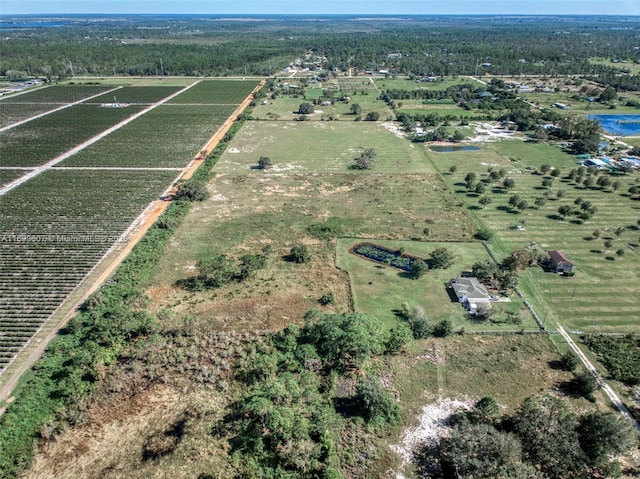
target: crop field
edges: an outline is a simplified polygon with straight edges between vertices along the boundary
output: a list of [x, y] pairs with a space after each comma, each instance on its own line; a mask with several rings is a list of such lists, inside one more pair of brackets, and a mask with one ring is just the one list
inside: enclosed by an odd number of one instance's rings
[[[180, 168], [186, 165], [235, 109], [235, 105], [220, 106], [162, 105], [93, 145], [81, 166], [110, 166], [114, 169], [49, 169], [1, 196], [0, 243], [0, 371], [1, 373], [111, 248], [119, 249], [118, 239], [150, 202], [156, 199], [178, 176]], [[2, 132], [1, 184], [5, 184], [27, 173], [29, 168], [41, 165], [144, 108], [143, 103], [155, 102], [177, 91], [178, 87], [164, 85], [157, 87], [124, 87], [117, 90], [117, 102], [134, 104], [121, 108], [104, 108], [92, 103], [76, 105]], [[47, 89], [50, 97], [39, 94], [40, 101], [53, 98], [71, 100], [109, 89], [107, 86], [89, 90], [74, 86]], [[166, 170], [117, 170], [121, 166], [170, 167]], [[113, 94], [109, 93], [94, 101], [113, 103]], [[32, 102], [20, 104], [30, 107]]]
[[[16, 122], [24, 120], [41, 113], [53, 110], [73, 101], [79, 100], [83, 98], [87, 98], [110, 88], [107, 87], [84, 89], [78, 93], [77, 97], [63, 89], [66, 87], [53, 86], [15, 96], [10, 96], [0, 100], [0, 127], [4, 127]], [[62, 101], [68, 97], [72, 99], [68, 101]], [[47, 92], [50, 96], [42, 96]], [[85, 95], [81, 95], [82, 91]]]
[[125, 86], [112, 92], [101, 95], [92, 99], [88, 103], [114, 103], [114, 96], [118, 103], [151, 104], [157, 102], [181, 89], [180, 87], [162, 86], [145, 87], [137, 86], [129, 87]]
[[132, 105], [125, 108], [103, 108], [93, 105], [77, 105], [34, 120], [6, 131], [0, 133], [0, 147], [2, 151], [0, 162], [1, 166], [31, 167], [41, 165], [55, 158], [70, 149], [143, 109], [145, 107]]
[[[337, 241], [336, 263], [338, 267], [349, 272], [353, 293], [355, 309], [379, 318], [391, 327], [406, 321], [397, 314], [404, 302], [408, 303], [410, 308], [419, 306], [423, 308], [427, 316], [433, 323], [445, 319], [450, 320], [455, 329], [494, 331], [519, 331], [523, 329], [539, 330], [530, 313], [515, 295], [510, 303], [492, 303], [496, 312], [490, 321], [472, 320], [457, 299], [451, 297], [446, 288], [447, 283], [478, 261], [491, 260], [483, 244], [450, 242], [444, 243], [397, 241], [376, 241], [375, 243], [393, 250], [403, 248], [406, 254], [427, 258], [434, 249], [444, 247], [451, 251], [455, 258], [454, 264], [448, 268], [439, 270], [431, 270], [419, 279], [411, 279], [402, 271], [364, 259], [349, 252], [350, 248], [363, 240], [344, 238]], [[512, 311], [518, 319], [510, 323], [506, 321], [505, 311]]]
[[120, 167], [185, 167], [211, 135], [228, 117], [235, 110], [235, 106], [202, 106], [168, 105], [164, 104], [154, 109], [64, 161], [59, 166], [80, 167], [93, 166]]
[[24, 169], [4, 169], [0, 168], [0, 187], [1, 187], [11, 182], [27, 173], [30, 170]]
[[239, 104], [251, 93], [259, 82], [254, 79], [246, 80], [207, 80], [201, 81], [196, 85], [184, 93], [169, 101], [169, 103], [178, 104]]
[[4, 212], [0, 221], [0, 345], [0, 372], [116, 241], [150, 201], [157, 197], [176, 176], [176, 172], [156, 171], [61, 171], [49, 170], [0, 197], [0, 208]]
[[[576, 160], [555, 147], [511, 141], [495, 143], [479, 152], [429, 153], [439, 170], [445, 172], [453, 165], [457, 165], [457, 172], [447, 176], [467, 205], [469, 211], [498, 234], [491, 244], [499, 256], [505, 256], [511, 251], [534, 242], [545, 250], [560, 249], [566, 252], [575, 264], [576, 277], [568, 278], [545, 272], [540, 268], [532, 268], [522, 274], [520, 286], [539, 313], [572, 329], [582, 331], [595, 329], [602, 332], [637, 332], [639, 327], [636, 295], [640, 272], [640, 257], [637, 252], [639, 246], [637, 221], [640, 217], [640, 206], [627, 195], [627, 189], [637, 181], [638, 173], [611, 177], [621, 184], [616, 192], [611, 187], [603, 191], [598, 187], [586, 188], [565, 178], [570, 169], [577, 168]], [[480, 179], [486, 177], [488, 165], [506, 169], [508, 177], [515, 180], [513, 191], [506, 192], [501, 188], [488, 188], [493, 201], [484, 209], [478, 205], [478, 194], [466, 192], [463, 179], [468, 172], [475, 172]], [[564, 218], [557, 211], [562, 204], [577, 208], [575, 202], [578, 198], [590, 202], [598, 210], [587, 222], [581, 222], [571, 215]], [[541, 185], [543, 177], [537, 169], [543, 162], [555, 166], [562, 172], [549, 189]], [[514, 211], [508, 204], [509, 197], [517, 193], [529, 206], [521, 213]], [[539, 207], [535, 205], [536, 198], [545, 198], [545, 203]], [[592, 235], [596, 229], [600, 233], [597, 239]], [[621, 232], [614, 232], [618, 227], [625, 227]], [[604, 245], [607, 240], [612, 242], [610, 246]], [[622, 250], [622, 256], [615, 253]]]
[[41, 103], [48, 104], [48, 103], [61, 105], [78, 101], [100, 93], [113, 88], [111, 85], [55, 85], [36, 89], [29, 92], [17, 95], [9, 96], [0, 101], [0, 105], [4, 105], [10, 103]]

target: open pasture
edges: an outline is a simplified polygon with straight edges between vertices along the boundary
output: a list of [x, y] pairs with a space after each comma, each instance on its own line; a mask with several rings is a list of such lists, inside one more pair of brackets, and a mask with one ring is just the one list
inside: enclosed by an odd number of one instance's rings
[[[637, 252], [639, 241], [636, 221], [640, 218], [640, 206], [627, 195], [627, 190], [635, 181], [636, 174], [612, 176], [612, 180], [621, 182], [617, 192], [609, 188], [604, 191], [598, 187], [586, 188], [564, 178], [571, 169], [578, 166], [574, 158], [550, 146], [515, 142], [499, 142], [490, 145], [498, 161], [487, 161], [487, 151], [465, 152], [464, 158], [457, 157], [462, 153], [429, 153], [439, 170], [445, 172], [455, 163], [458, 171], [447, 176], [467, 205], [469, 211], [498, 234], [490, 243], [501, 258], [511, 251], [533, 242], [545, 250], [560, 249], [566, 252], [575, 264], [576, 277], [566, 278], [534, 268], [522, 273], [520, 284], [527, 297], [535, 306], [539, 314], [576, 330], [590, 330], [595, 326], [598, 331], [638, 332], [637, 284], [640, 278], [640, 258]], [[494, 184], [486, 193], [493, 201], [484, 209], [478, 203], [479, 194], [466, 192], [464, 177], [469, 172], [475, 172], [480, 180], [486, 178], [488, 165], [506, 169], [507, 176], [515, 180], [515, 187], [508, 192]], [[575, 201], [579, 198], [590, 203], [598, 210], [588, 221], [582, 222], [572, 215], [563, 218], [558, 209], [562, 204], [577, 208]], [[536, 170], [543, 162], [558, 167], [561, 173], [549, 189], [542, 186], [543, 175]], [[529, 204], [520, 214], [508, 205], [508, 200], [515, 193]], [[536, 207], [535, 199], [544, 198], [545, 204]], [[595, 229], [600, 233], [597, 239], [592, 236]], [[624, 231], [614, 233], [618, 227], [625, 227]], [[616, 254], [617, 250], [623, 250], [623, 257]], [[611, 241], [611, 246], [604, 246], [607, 240]]]
[[174, 93], [180, 90], [180, 87], [164, 86], [151, 86], [147, 87], [139, 86], [125, 86], [112, 92], [107, 93], [91, 99], [88, 103], [95, 103], [99, 104], [106, 103], [113, 103], [117, 102], [123, 104], [131, 103], [140, 104], [153, 104]]
[[249, 79], [245, 80], [203, 80], [182, 94], [169, 101], [169, 103], [176, 104], [239, 104], [255, 89], [259, 82], [254, 79]]
[[[422, 148], [415, 146], [386, 129], [384, 125], [372, 122], [337, 123], [333, 122], [270, 122], [254, 121], [246, 123], [216, 166], [216, 171], [223, 173], [257, 174], [300, 173], [344, 173], [353, 172], [359, 175], [389, 173], [398, 174], [432, 173], [433, 168]], [[376, 151], [375, 163], [370, 170], [353, 170], [354, 159], [360, 156], [363, 151], [370, 148]], [[253, 170], [261, 155], [271, 158], [274, 167], [264, 172]]]
[[[537, 326], [529, 313], [515, 296], [512, 303], [494, 303], [495, 313], [491, 321], [472, 320], [460, 303], [448, 293], [446, 286], [450, 280], [454, 278], [477, 262], [491, 259], [483, 245], [479, 243], [469, 243], [451, 242], [444, 243], [397, 241], [375, 241], [375, 243], [393, 250], [403, 249], [408, 254], [426, 259], [433, 250], [440, 247], [445, 247], [455, 255], [455, 262], [450, 268], [429, 270], [425, 275], [418, 279], [412, 279], [405, 273], [389, 266], [379, 264], [349, 253], [349, 248], [363, 241], [361, 239], [345, 238], [337, 241], [336, 263], [338, 267], [349, 272], [355, 309], [379, 318], [391, 327], [407, 321], [398, 314], [403, 303], [407, 302], [410, 308], [421, 306], [433, 324], [444, 319], [450, 320], [456, 329], [491, 331], [518, 331], [523, 328], [537, 330]], [[505, 311], [512, 311], [520, 320], [512, 323], [506, 322]]]
[[0, 146], [2, 153], [0, 160], [0, 166], [31, 167], [41, 165], [53, 159], [94, 136], [140, 111], [144, 107], [132, 105], [125, 108], [103, 108], [93, 105], [77, 105], [40, 118], [0, 133]]
[[141, 212], [176, 176], [175, 172], [157, 171], [150, 172], [94, 171], [61, 171], [49, 170], [0, 197], [0, 208], [3, 213], [0, 219], [0, 351], [0, 372], [8, 365], [15, 355], [76, 287]]
[[113, 167], [185, 167], [202, 146], [230, 115], [234, 110], [235, 106], [203, 106], [169, 105], [164, 104], [154, 109], [62, 162], [59, 166], [78, 167], [92, 166]]

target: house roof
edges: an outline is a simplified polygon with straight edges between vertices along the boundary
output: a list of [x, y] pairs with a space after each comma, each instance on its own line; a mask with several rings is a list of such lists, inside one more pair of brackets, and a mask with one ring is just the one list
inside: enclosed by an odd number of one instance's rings
[[458, 297], [466, 296], [469, 301], [476, 299], [489, 299], [489, 294], [486, 288], [474, 277], [459, 277], [451, 281], [451, 285]]
[[559, 250], [548, 250], [547, 253], [554, 264], [559, 265], [568, 265], [573, 266], [574, 264], [570, 259], [563, 251]]

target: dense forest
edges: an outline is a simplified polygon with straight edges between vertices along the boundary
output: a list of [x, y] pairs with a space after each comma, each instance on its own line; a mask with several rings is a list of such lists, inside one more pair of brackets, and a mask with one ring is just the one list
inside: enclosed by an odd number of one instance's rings
[[594, 78], [616, 79], [621, 89], [637, 89], [637, 76], [624, 74], [624, 62], [619, 69], [590, 62], [590, 58], [599, 57], [630, 63], [640, 63], [639, 22], [629, 17], [547, 17], [400, 17], [391, 19], [332, 17], [268, 17], [246, 18], [172, 16], [164, 17], [128, 17], [72, 18], [52, 28], [37, 28], [31, 20], [22, 27], [18, 19], [6, 19], [0, 26], [3, 36], [3, 54], [0, 60], [0, 75], [14, 77], [43, 75], [54, 79], [76, 75], [185, 75], [189, 76], [266, 75], [275, 73], [291, 62], [308, 54], [323, 58], [329, 70], [374, 70], [383, 68], [401, 74], [450, 76], [493, 74], [506, 75], [527, 74], [540, 75], [583, 74]]

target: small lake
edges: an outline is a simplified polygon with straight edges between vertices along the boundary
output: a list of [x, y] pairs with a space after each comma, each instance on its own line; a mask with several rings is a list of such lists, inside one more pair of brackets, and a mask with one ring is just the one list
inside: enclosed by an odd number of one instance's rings
[[587, 116], [590, 119], [594, 119], [600, 122], [601, 126], [607, 133], [617, 135], [625, 136], [636, 135], [640, 135], [640, 115], [636, 114], [595, 114]]
[[474, 146], [461, 146], [453, 145], [451, 146], [431, 146], [430, 151], [441, 153], [446, 152], [471, 151], [475, 151], [481, 148]]

